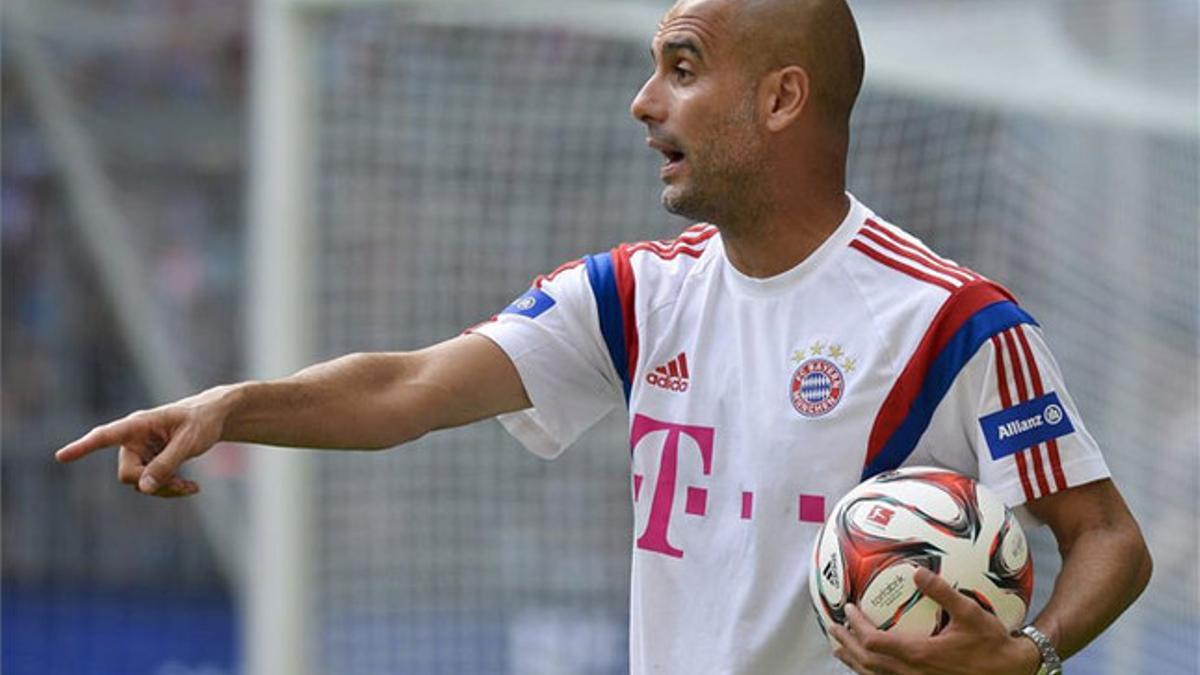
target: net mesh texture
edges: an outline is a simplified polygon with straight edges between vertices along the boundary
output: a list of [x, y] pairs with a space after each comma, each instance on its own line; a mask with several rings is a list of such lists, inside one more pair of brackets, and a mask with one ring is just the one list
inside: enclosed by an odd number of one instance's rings
[[[651, 68], [642, 43], [573, 30], [418, 24], [403, 10], [355, 9], [329, 14], [316, 24], [317, 177], [319, 324], [322, 357], [353, 351], [414, 349], [447, 338], [490, 316], [523, 291], [535, 275], [618, 242], [671, 236], [688, 224], [665, 213], [658, 204], [657, 154], [644, 147], [644, 129], [627, 115], [629, 103]], [[933, 102], [899, 92], [867, 89], [854, 118], [849, 188], [859, 199], [941, 251], [1010, 287], [1041, 322], [1089, 429], [1097, 439], [1156, 556], [1156, 576], [1145, 596], [1113, 629], [1074, 661], [1083, 672], [1187, 673], [1197, 669], [1196, 494], [1197, 170], [1196, 143], [1148, 133]], [[494, 421], [433, 435], [395, 452], [322, 458], [319, 471], [319, 598], [323, 668], [336, 673], [625, 673], [631, 516], [624, 412], [612, 415], [553, 463], [527, 455]], [[1032, 535], [1042, 604], [1060, 560], [1045, 528]]]

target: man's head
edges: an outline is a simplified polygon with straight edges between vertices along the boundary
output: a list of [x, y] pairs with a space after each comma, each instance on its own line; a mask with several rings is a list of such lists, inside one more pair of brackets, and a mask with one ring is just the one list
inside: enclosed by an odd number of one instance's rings
[[814, 148], [827, 147], [844, 162], [850, 113], [862, 82], [863, 57], [854, 20], [844, 0], [679, 0], [661, 21], [651, 46], [656, 69], [631, 104], [632, 115], [647, 125], [650, 144], [667, 158], [661, 173], [664, 181], [663, 204], [673, 213], [718, 223], [755, 216], [754, 211], [768, 206], [767, 179], [793, 161], [827, 162], [831, 152], [809, 152]]

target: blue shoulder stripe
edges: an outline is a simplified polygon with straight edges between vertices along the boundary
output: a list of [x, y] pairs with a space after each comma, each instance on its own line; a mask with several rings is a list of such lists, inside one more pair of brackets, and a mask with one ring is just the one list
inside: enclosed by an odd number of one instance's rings
[[610, 252], [588, 255], [585, 259], [586, 270], [598, 312], [601, 332], [614, 367], [622, 382], [626, 403], [628, 404], [631, 388], [625, 341], [624, 317], [616, 277]]
[[880, 473], [897, 468], [909, 457], [929, 425], [934, 413], [960, 372], [978, 351], [981, 346], [995, 335], [1018, 325], [1025, 324], [1038, 325], [1032, 317], [1012, 301], [1001, 301], [981, 309], [964, 322], [939, 354], [925, 375], [921, 388], [906, 417], [888, 440], [879, 454], [863, 470], [861, 479], [865, 480]]

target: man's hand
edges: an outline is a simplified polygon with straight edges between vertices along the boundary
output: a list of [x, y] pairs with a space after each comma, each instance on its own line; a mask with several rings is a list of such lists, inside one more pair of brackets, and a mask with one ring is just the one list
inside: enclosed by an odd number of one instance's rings
[[931, 637], [906, 636], [878, 630], [856, 606], [847, 607], [849, 629], [836, 625], [831, 628], [832, 635], [842, 646], [834, 652], [836, 656], [860, 675], [952, 675], [1029, 675], [1037, 671], [1041, 656], [1031, 641], [1024, 638], [1014, 638], [998, 619], [969, 598], [957, 592], [941, 577], [923, 568], [916, 571], [914, 578], [917, 588], [940, 605], [950, 616], [949, 625], [938, 635]]
[[205, 452], [220, 439], [227, 411], [227, 388], [216, 388], [153, 410], [135, 412], [122, 419], [96, 427], [82, 437], [58, 450], [54, 457], [60, 462], [72, 462], [106, 447], [118, 446], [118, 480], [145, 494], [166, 498], [188, 496], [199, 492], [199, 486], [193, 481], [180, 478], [175, 474], [182, 463]]

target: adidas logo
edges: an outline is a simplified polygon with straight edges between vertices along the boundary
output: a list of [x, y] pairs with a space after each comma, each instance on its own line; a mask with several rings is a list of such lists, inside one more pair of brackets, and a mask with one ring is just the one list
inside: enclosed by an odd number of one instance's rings
[[670, 391], [679, 392], [687, 392], [689, 375], [686, 354], [681, 352], [678, 356], [646, 375], [646, 382], [653, 386]]

